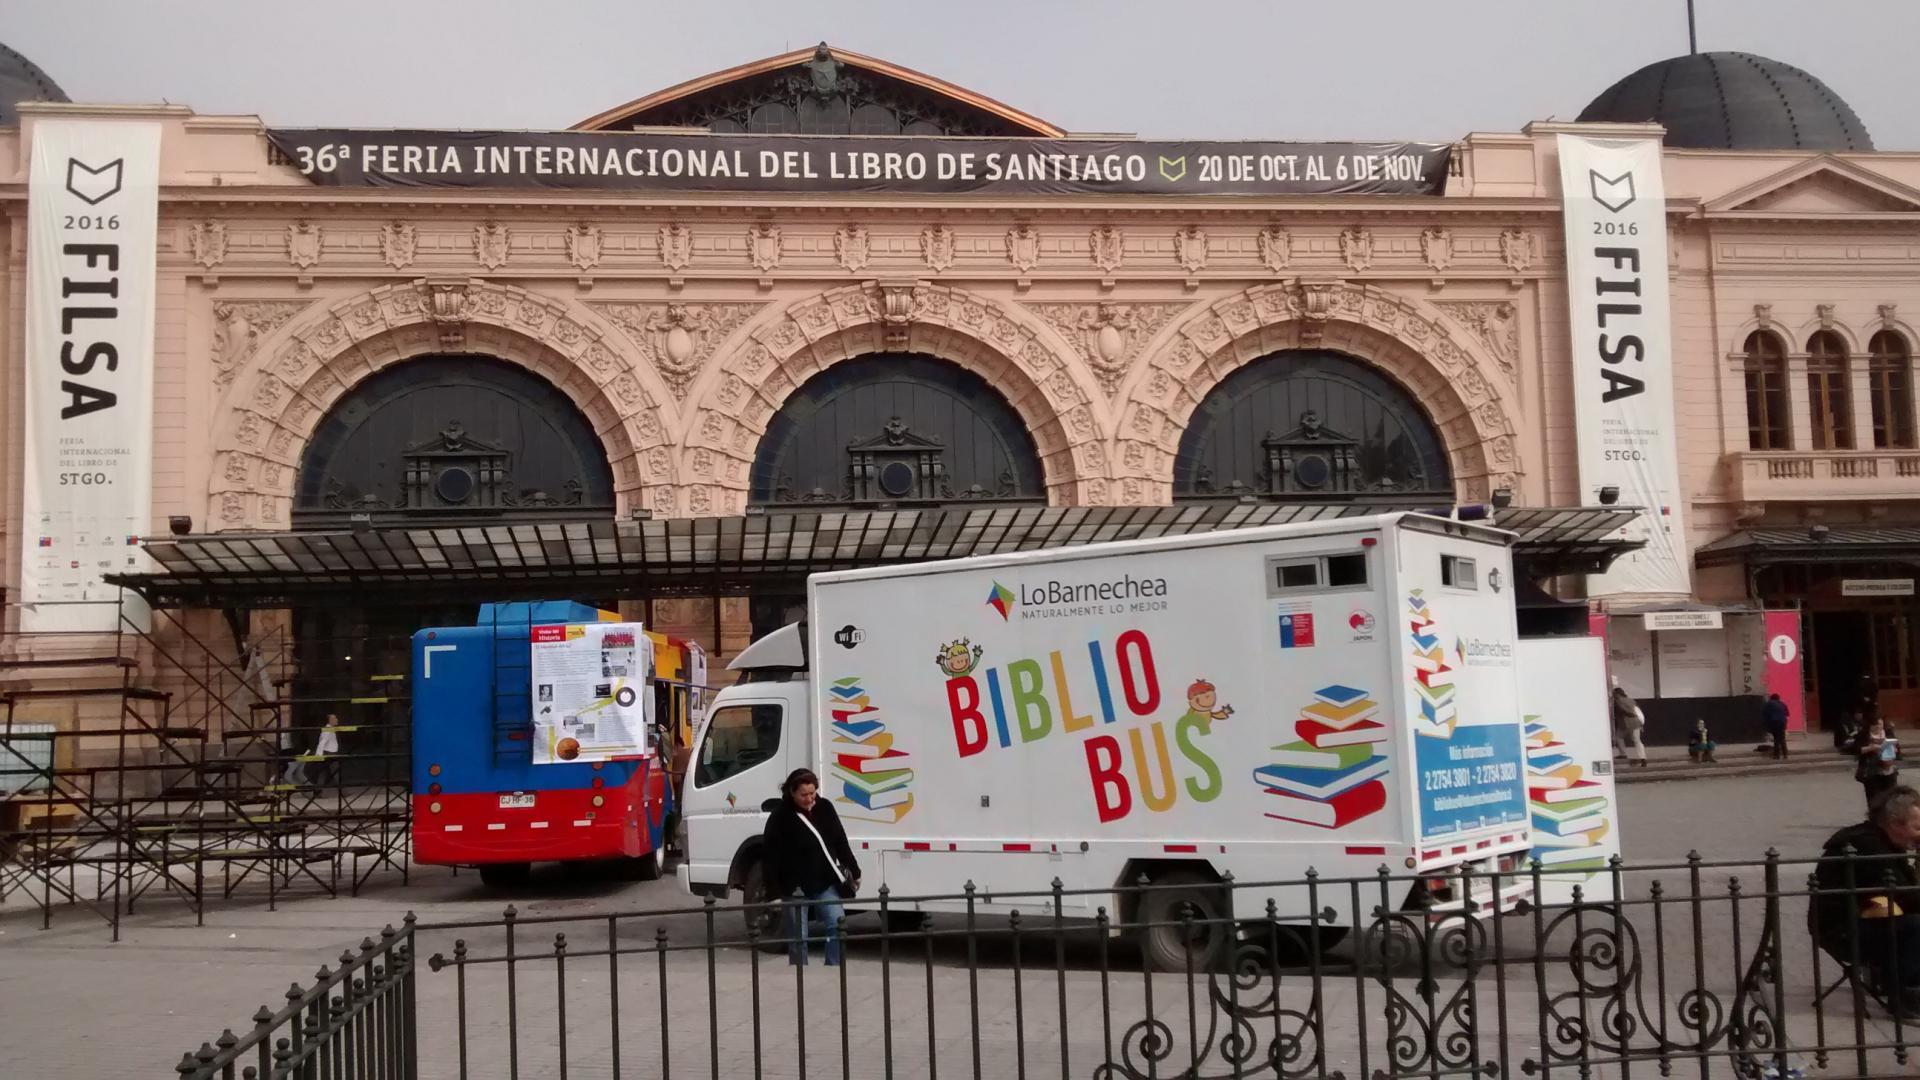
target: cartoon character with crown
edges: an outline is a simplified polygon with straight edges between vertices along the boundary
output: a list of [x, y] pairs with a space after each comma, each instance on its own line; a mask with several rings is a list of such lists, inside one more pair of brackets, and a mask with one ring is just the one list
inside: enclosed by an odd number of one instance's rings
[[984, 650], [983, 646], [972, 644], [969, 639], [963, 638], [948, 643], [942, 646], [936, 658], [936, 663], [945, 675], [950, 679], [966, 676], [976, 668]]
[[1233, 715], [1235, 711], [1231, 705], [1219, 705], [1217, 688], [1208, 680], [1201, 678], [1192, 683], [1187, 690], [1188, 712], [1181, 717], [1182, 722], [1190, 719], [1197, 722], [1202, 734], [1210, 733], [1211, 723], [1216, 720], [1223, 720]]

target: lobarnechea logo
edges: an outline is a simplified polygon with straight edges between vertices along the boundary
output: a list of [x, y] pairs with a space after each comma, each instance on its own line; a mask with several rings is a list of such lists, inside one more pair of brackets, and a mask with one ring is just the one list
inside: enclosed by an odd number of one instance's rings
[[999, 583], [995, 581], [985, 604], [998, 612], [1004, 621], [1009, 619], [1016, 602], [1015, 594]]

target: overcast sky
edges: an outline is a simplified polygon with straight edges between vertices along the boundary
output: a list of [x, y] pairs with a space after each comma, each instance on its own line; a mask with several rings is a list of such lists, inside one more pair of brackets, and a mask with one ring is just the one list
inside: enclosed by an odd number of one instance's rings
[[[1454, 139], [1470, 131], [1514, 131], [1531, 119], [1571, 119], [1607, 85], [1642, 65], [1687, 51], [1685, 0], [946, 0], [680, 0], [116, 0], [0, 0], [0, 40], [41, 65], [76, 101], [184, 103], [203, 113], [249, 113], [283, 126], [557, 128], [690, 77], [824, 40], [947, 79], [1073, 130], [1134, 132], [1149, 137], [1313, 139]], [[1920, 149], [1920, 0], [1697, 0], [1701, 49], [1756, 52], [1802, 67], [1824, 80], [1858, 112], [1880, 149]]]

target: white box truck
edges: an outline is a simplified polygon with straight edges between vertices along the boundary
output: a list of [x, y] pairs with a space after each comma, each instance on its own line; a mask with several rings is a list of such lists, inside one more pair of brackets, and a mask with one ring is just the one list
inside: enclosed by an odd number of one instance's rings
[[[730, 664], [744, 679], [717, 696], [696, 745], [685, 801], [689, 857], [679, 871], [690, 892], [759, 898], [758, 847], [767, 806], [790, 769], [811, 767], [843, 820], [865, 873], [860, 908], [882, 883], [898, 898], [976, 891], [976, 910], [1045, 907], [1031, 896], [1064, 882], [1069, 913], [1152, 923], [1189, 910], [1215, 918], [1260, 919], [1271, 896], [1290, 920], [1307, 916], [1306, 889], [1260, 889], [1262, 883], [1373, 875], [1384, 865], [1402, 877], [1389, 901], [1445, 910], [1435, 873], [1473, 862], [1486, 871], [1517, 869], [1530, 845], [1508, 533], [1436, 516], [1400, 513], [822, 574], [810, 578], [806, 620], [754, 643]], [[1362, 924], [1381, 896], [1370, 886], [1355, 913], [1348, 889], [1326, 889], [1318, 899], [1342, 929]], [[1143, 942], [1154, 963], [1178, 969], [1189, 948], [1174, 927]], [[964, 911], [964, 901], [935, 901], [922, 911]], [[1144, 878], [1163, 888], [1119, 892]]]

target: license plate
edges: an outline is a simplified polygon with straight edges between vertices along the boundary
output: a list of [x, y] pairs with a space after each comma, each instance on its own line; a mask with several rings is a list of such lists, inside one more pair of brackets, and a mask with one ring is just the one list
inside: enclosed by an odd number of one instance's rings
[[532, 793], [515, 792], [517, 793], [503, 793], [499, 795], [499, 808], [531, 808], [535, 806], [536, 795]]

